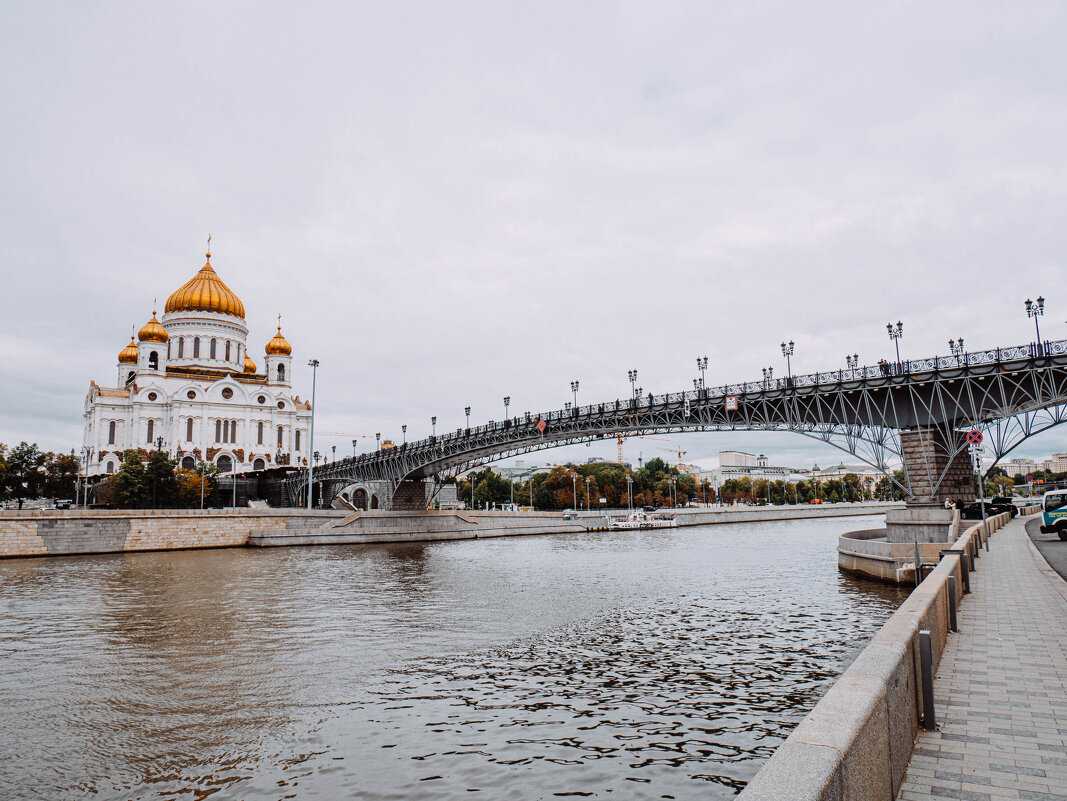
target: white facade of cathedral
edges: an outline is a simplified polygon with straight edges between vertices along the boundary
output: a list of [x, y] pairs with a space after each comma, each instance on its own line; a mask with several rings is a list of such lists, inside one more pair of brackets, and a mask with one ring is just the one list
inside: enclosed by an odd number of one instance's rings
[[244, 305], [211, 268], [209, 252], [203, 269], [168, 298], [161, 321], [155, 314], [119, 354], [115, 387], [105, 387], [91, 381], [84, 408], [84, 452], [88, 460], [88, 476], [117, 472], [124, 449], [164, 450], [183, 467], [192, 468], [201, 460], [217, 465], [223, 473], [259, 470], [278, 465], [307, 465], [311, 406], [291, 391], [291, 346], [279, 331], [265, 346], [265, 370], [261, 374], [248, 354]]

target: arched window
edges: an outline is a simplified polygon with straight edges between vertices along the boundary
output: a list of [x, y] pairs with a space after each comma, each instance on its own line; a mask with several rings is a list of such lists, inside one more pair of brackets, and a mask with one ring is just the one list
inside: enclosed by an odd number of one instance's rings
[[264, 460], [260, 458], [256, 458], [253, 463], [253, 470], [258, 471], [264, 470], [266, 465]]
[[279, 425], [277, 428], [277, 445], [279, 449], [283, 446], [283, 426]]
[[194, 337], [193, 342], [193, 358], [199, 358], [200, 352], [200, 341], [199, 337]]
[[193, 419], [189, 417], [186, 421], [186, 440], [191, 443], [193, 439]]
[[215, 360], [216, 356], [216, 339], [211, 337], [210, 344], [210, 358]]
[[150, 444], [154, 441], [154, 420], [150, 419], [147, 422], [147, 442]]
[[128, 383], [133, 379], [135, 375], [134, 371], [133, 371], [128, 372], [128, 373], [126, 381]]
[[233, 471], [233, 461], [230, 456], [223, 454], [218, 459], [216, 463], [219, 470], [223, 473], [229, 473]]
[[194, 457], [190, 456], [184, 456], [181, 462], [181, 467], [184, 469], [191, 470], [195, 468], [196, 464]]
[[184, 338], [179, 338], [178, 343], [178, 359], [184, 358]]
[[216, 420], [215, 433], [215, 439], [216, 443], [222, 442], [222, 420]]
[[115, 470], [115, 463], [112, 461], [108, 461], [106, 467], [106, 472], [109, 474], [113, 474]]
[[231, 355], [231, 342], [228, 340], [226, 340], [225, 345], [225, 359], [227, 362], [230, 361]]
[[295, 433], [295, 450], [300, 452], [301, 448], [301, 431], [297, 430]]
[[285, 367], [283, 364], [279, 364], [277, 372], [279, 382], [285, 382]]
[[149, 355], [148, 365], [150, 370], [158, 370], [158, 353], [155, 351], [151, 351]]
[[257, 445], [263, 445], [264, 428], [264, 424], [261, 420], [257, 425]]
[[116, 421], [110, 421], [108, 429], [108, 444], [115, 445], [116, 429]]

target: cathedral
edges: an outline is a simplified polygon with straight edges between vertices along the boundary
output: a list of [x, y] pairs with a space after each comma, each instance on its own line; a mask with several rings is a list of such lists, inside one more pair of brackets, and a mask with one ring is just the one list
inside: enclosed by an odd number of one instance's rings
[[112, 474], [118, 470], [124, 449], [164, 450], [183, 467], [192, 468], [202, 460], [216, 465], [222, 473], [257, 471], [279, 465], [306, 466], [312, 405], [291, 392], [292, 347], [280, 330], [266, 343], [262, 373], [248, 351], [244, 305], [212, 268], [209, 253], [201, 270], [167, 299], [161, 320], [156, 313], [118, 354], [115, 386], [106, 388], [91, 380], [84, 408], [84, 452], [88, 460], [88, 475]]

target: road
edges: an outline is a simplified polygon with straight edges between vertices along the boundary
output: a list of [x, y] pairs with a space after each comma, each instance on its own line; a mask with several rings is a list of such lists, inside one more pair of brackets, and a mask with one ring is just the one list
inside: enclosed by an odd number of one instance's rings
[[1040, 533], [1041, 516], [1037, 515], [1026, 523], [1025, 530], [1027, 534], [1052, 568], [1067, 581], [1067, 541], [1063, 541], [1054, 533], [1044, 534]]

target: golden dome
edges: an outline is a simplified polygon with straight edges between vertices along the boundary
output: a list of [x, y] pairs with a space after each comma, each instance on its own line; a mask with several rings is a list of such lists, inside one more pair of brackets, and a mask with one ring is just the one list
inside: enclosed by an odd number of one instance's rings
[[242, 301], [227, 287], [210, 265], [210, 251], [205, 265], [197, 274], [168, 298], [165, 307], [165, 313], [191, 311], [212, 312], [244, 319], [245, 311]]
[[169, 335], [165, 329], [157, 319], [155, 309], [153, 312], [151, 320], [142, 327], [138, 333], [137, 337], [140, 342], [153, 342], [164, 343], [168, 341]]
[[138, 360], [138, 348], [131, 336], [131, 341], [120, 353], [118, 357], [118, 362], [121, 364], [136, 364]]
[[265, 347], [266, 354], [271, 355], [284, 355], [289, 356], [292, 352], [292, 348], [290, 344], [281, 333], [281, 327], [279, 324], [277, 334], [269, 341]]
[[257, 370], [257, 367], [253, 360], [250, 358], [246, 349], [244, 359], [244, 373], [254, 374]]

